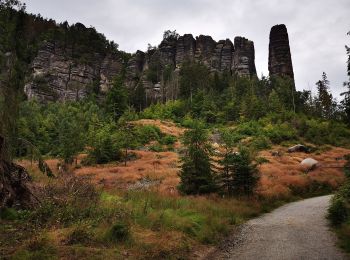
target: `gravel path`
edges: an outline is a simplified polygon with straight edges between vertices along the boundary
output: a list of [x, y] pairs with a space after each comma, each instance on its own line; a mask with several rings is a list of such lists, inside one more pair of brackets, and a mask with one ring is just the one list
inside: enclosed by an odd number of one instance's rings
[[322, 196], [288, 204], [258, 218], [249, 221], [243, 225], [215, 252], [207, 259], [256, 259], [260, 260], [267, 259], [308, 259], [350, 259], [336, 247], [336, 236], [329, 230], [328, 223], [325, 217], [331, 196]]

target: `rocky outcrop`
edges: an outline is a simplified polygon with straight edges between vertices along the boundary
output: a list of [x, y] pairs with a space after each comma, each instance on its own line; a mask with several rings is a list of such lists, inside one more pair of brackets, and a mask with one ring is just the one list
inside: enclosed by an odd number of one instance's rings
[[129, 60], [127, 64], [126, 71], [126, 75], [128, 79], [137, 79], [140, 77], [145, 65], [145, 61], [146, 61], [145, 57], [146, 57], [144, 52], [138, 50]]
[[205, 65], [209, 67], [211, 66], [211, 60], [216, 44], [216, 43], [212, 38], [211, 36], [199, 35], [201, 36], [196, 37], [196, 45], [195, 56], [195, 60], [200, 61]]
[[284, 24], [279, 24], [281, 25], [276, 25], [271, 28], [270, 35], [269, 52], [269, 56], [268, 67], [270, 76], [286, 76], [294, 80], [294, 76], [292, 62], [287, 29]]
[[241, 37], [235, 37], [234, 44], [228, 39], [216, 42], [209, 36], [201, 35], [195, 38], [190, 34], [186, 34], [177, 38], [173, 37], [163, 40], [157, 48], [151, 48], [146, 52], [138, 51], [124, 64], [121, 58], [116, 54], [108, 53], [104, 55], [96, 53], [88, 53], [94, 58], [88, 62], [84, 62], [73, 58], [69, 55], [72, 51], [66, 47], [61, 48], [59, 43], [51, 42], [43, 42], [41, 47], [31, 65], [32, 72], [24, 91], [30, 100], [34, 98], [44, 101], [79, 100], [87, 96], [89, 92], [99, 90], [99, 93], [106, 93], [111, 87], [113, 78], [125, 71], [126, 78], [125, 83], [129, 89], [134, 90], [141, 84], [145, 90], [145, 99], [152, 102], [161, 98], [169, 99], [176, 99], [178, 86], [176, 82], [171, 86], [162, 80], [162, 72], [167, 68], [173, 69], [172, 76], [178, 78], [180, 68], [185, 61], [193, 61], [201, 63], [208, 67], [211, 72], [225, 72], [249, 77], [256, 74], [254, 57], [255, 57], [253, 42]]
[[185, 34], [184, 36], [180, 36], [178, 40], [177, 39], [176, 52], [176, 64], [180, 64], [187, 60], [193, 60], [195, 51], [196, 42], [192, 35], [193, 34]]
[[107, 92], [112, 83], [112, 79], [122, 71], [123, 65], [119, 58], [115, 55], [109, 54], [102, 58], [99, 54], [95, 54], [95, 61], [91, 64], [80, 63], [67, 56], [67, 52], [63, 52], [58, 44], [50, 42], [43, 42], [41, 47], [31, 65], [32, 71], [29, 82], [25, 85], [24, 90], [29, 99], [35, 98], [41, 101], [74, 100], [79, 100], [87, 95], [88, 92], [97, 85], [101, 93]]
[[256, 75], [254, 43], [242, 37], [236, 37], [234, 44], [228, 39], [216, 42], [209, 36], [201, 35], [195, 38], [190, 34], [186, 34], [177, 38], [164, 39], [158, 47], [150, 49], [145, 53], [138, 51], [132, 57], [129, 61], [126, 68], [127, 75], [126, 84], [130, 89], [135, 89], [141, 84], [145, 91], [146, 100], [151, 102], [161, 100], [176, 99], [178, 91], [177, 81], [164, 82], [161, 76], [163, 71], [167, 68], [174, 69], [172, 76], [178, 77], [180, 69], [184, 62], [189, 61], [198, 62], [208, 67], [210, 72], [226, 72], [240, 76], [250, 77]]
[[254, 43], [251, 41], [245, 38], [241, 37], [235, 37], [234, 42], [235, 50], [233, 56], [233, 62], [232, 71], [238, 75], [241, 76], [246, 76], [255, 75], [256, 73], [255, 60], [255, 56]]

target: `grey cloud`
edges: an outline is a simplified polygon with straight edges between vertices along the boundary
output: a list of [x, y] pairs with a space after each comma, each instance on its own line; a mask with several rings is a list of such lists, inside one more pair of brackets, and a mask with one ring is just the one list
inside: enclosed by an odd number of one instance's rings
[[73, 1], [63, 0], [26, 0], [29, 12], [38, 13], [45, 17], [53, 18], [59, 21], [67, 20], [71, 23], [81, 22], [88, 26], [93, 26], [100, 32], [104, 33], [108, 39], [113, 40], [119, 44], [122, 50], [134, 52], [138, 49], [146, 50], [148, 42], [155, 46], [160, 43], [164, 29], [176, 29], [181, 34], [190, 33], [194, 35], [205, 34], [210, 35], [216, 40], [229, 38], [233, 40], [234, 36], [244, 36], [254, 41], [256, 52], [256, 64], [259, 75], [267, 75], [268, 51], [268, 39], [271, 26], [281, 23], [287, 24], [289, 34], [297, 89], [314, 89], [315, 82], [320, 78], [323, 71], [327, 73], [330, 81], [332, 92], [337, 96], [343, 91], [342, 84], [346, 79], [346, 58], [344, 44], [350, 45], [350, 37], [345, 35], [350, 29], [350, 20], [348, 19], [350, 11], [350, 0], [344, 0], [216, 0], [179, 0], [175, 1], [155, 0], [102, 0], [98, 1], [86, 0], [77, 0]]

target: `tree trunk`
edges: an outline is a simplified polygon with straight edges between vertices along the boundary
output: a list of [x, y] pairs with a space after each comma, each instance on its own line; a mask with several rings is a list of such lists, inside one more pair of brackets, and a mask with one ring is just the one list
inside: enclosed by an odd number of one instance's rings
[[26, 169], [19, 165], [13, 163], [6, 160], [4, 155], [5, 153], [5, 142], [4, 138], [0, 135], [0, 209], [7, 207], [27, 207], [31, 206], [33, 201], [33, 197], [28, 186], [30, 178]]

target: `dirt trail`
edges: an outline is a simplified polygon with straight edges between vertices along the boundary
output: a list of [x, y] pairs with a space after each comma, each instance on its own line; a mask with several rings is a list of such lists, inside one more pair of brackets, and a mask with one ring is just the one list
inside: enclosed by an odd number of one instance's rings
[[288, 204], [258, 218], [249, 221], [245, 224], [214, 253], [207, 259], [260, 259], [294, 259], [350, 259], [336, 247], [336, 237], [329, 229], [326, 214], [331, 196], [322, 196]]

